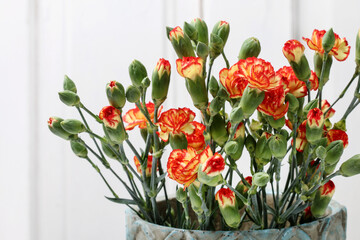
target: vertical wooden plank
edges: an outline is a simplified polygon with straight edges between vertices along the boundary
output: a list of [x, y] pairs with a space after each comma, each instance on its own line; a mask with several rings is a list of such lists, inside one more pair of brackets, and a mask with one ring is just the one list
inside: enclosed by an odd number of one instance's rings
[[29, 107], [30, 95], [28, 89], [31, 87], [29, 83], [30, 65], [31, 67], [29, 52], [31, 46], [29, 44], [30, 33], [29, 28], [29, 5], [27, 0], [19, 0], [15, 1], [0, 1], [0, 27], [2, 31], [2, 36], [0, 39], [0, 52], [1, 92], [0, 96], [1, 114], [0, 123], [1, 127], [0, 148], [0, 210], [1, 214], [0, 221], [0, 239], [22, 239], [26, 240], [30, 239], [31, 229], [30, 210], [30, 187], [29, 180], [30, 154], [31, 126], [32, 116]]

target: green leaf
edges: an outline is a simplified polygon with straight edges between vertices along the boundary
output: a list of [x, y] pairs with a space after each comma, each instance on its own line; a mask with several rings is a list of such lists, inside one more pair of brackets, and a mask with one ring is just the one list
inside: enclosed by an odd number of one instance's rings
[[107, 199], [113, 202], [121, 204], [136, 205], [138, 204], [133, 200], [129, 199], [117, 198], [112, 198], [104, 196], [107, 198]]

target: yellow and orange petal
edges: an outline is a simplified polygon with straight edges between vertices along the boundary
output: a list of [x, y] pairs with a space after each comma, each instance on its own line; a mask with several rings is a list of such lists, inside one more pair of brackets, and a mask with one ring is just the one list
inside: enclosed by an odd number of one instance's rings
[[276, 78], [278, 78], [283, 84], [285, 90], [285, 94], [290, 93], [296, 97], [301, 98], [307, 95], [307, 88], [305, 82], [301, 81], [298, 79], [290, 66], [284, 66], [283, 68], [279, 69], [276, 73]]
[[[131, 130], [135, 127], [137, 126], [141, 129], [143, 129], [147, 127], [147, 120], [145, 117], [138, 108], [139, 107], [135, 107], [137, 108], [131, 109], [123, 116], [123, 121], [128, 124], [125, 129], [127, 130]], [[151, 120], [153, 121], [154, 115], [154, 111], [155, 107], [154, 103], [150, 102], [146, 104], [146, 107], [150, 115]], [[161, 106], [158, 111], [158, 115], [159, 115], [162, 109], [162, 106]]]
[[344, 148], [346, 148], [348, 145], [348, 136], [346, 132], [342, 130], [334, 129], [332, 129], [327, 132], [326, 136], [328, 140], [328, 143], [330, 143], [337, 140], [342, 140]]
[[227, 206], [234, 207], [236, 203], [235, 201], [236, 201], [235, 193], [230, 189], [228, 188], [222, 188], [216, 193], [215, 198], [215, 200], [217, 200], [220, 206], [221, 207], [223, 208]]
[[195, 118], [195, 113], [188, 108], [179, 108], [177, 109], [171, 109], [167, 111], [162, 113], [158, 121], [157, 125], [159, 126], [160, 130], [158, 133], [159, 137], [164, 141], [168, 141], [169, 135], [170, 133], [177, 134], [184, 133], [185, 135], [189, 135], [193, 133], [197, 125], [192, 123], [194, 118]]
[[171, 152], [168, 160], [167, 167], [168, 176], [172, 179], [179, 183], [184, 185], [184, 188], [188, 187], [192, 182], [194, 182], [197, 177], [198, 168], [200, 163], [199, 157], [200, 156], [196, 154], [196, 150], [190, 147], [189, 146], [187, 150], [183, 150], [177, 149]]
[[203, 133], [206, 128], [203, 124], [193, 121], [192, 124], [195, 128], [192, 134], [188, 135], [186, 135], [186, 138], [189, 146], [195, 149], [196, 151], [200, 151], [204, 149], [205, 145], [205, 138], [203, 134]]
[[178, 42], [179, 42], [179, 39], [184, 37], [184, 33], [182, 29], [180, 29], [182, 28], [178, 26], [174, 28], [170, 31], [169, 36], [170, 41], [175, 40]]
[[164, 58], [160, 58], [156, 65], [155, 69], [158, 73], [160, 79], [164, 73], [167, 73], [167, 75], [170, 75], [171, 71], [171, 66], [169, 62], [170, 61], [165, 60]]
[[289, 104], [289, 102], [285, 103], [285, 92], [283, 88], [284, 87], [278, 87], [277, 89], [267, 92], [265, 92], [265, 97], [262, 103], [259, 105], [257, 109], [261, 112], [267, 115], [272, 116], [276, 120], [281, 118], [285, 115], [288, 110]]
[[301, 58], [304, 54], [305, 47], [297, 40], [293, 39], [292, 40], [288, 40], [284, 45], [282, 50], [284, 55], [287, 59], [290, 62], [294, 62], [299, 63]]
[[303, 41], [304, 39], [306, 41], [309, 48], [318, 52], [321, 54], [325, 53], [324, 52], [324, 50], [322, 46], [322, 41], [323, 37], [326, 32], [327, 31], [323, 30], [320, 31], [316, 29], [314, 29], [312, 34], [311, 39], [303, 37]]
[[319, 85], [319, 81], [317, 76], [315, 72], [313, 71], [311, 71], [311, 75], [309, 80], [310, 84], [310, 89], [316, 91], [318, 89]]
[[324, 122], [324, 116], [322, 111], [318, 108], [314, 108], [310, 110], [307, 115], [308, 124], [310, 128], [318, 128], [322, 127], [322, 126]]
[[[153, 157], [150, 155], [149, 155], [147, 160], [146, 177], [147, 177], [151, 176], [152, 172], [152, 163]], [[137, 157], [135, 155], [134, 157], [134, 162], [138, 173], [142, 175], [142, 172], [141, 165]]]
[[329, 109], [331, 105], [330, 104], [327, 100], [322, 100], [321, 105], [321, 109], [324, 114], [327, 110], [326, 116], [325, 114], [325, 119], [330, 118], [335, 114], [335, 111], [332, 107], [329, 111], [328, 109]]
[[248, 83], [249, 87], [258, 89], [262, 91], [270, 91], [275, 89], [279, 87], [282, 83], [275, 77], [275, 73], [273, 68], [271, 64], [260, 58], [251, 57], [249, 58], [240, 60], [237, 64], [239, 69], [239, 77], [244, 78]]
[[106, 127], [109, 127], [115, 129], [121, 121], [121, 111], [112, 106], [107, 106], [102, 108], [99, 114], [99, 118], [104, 121], [103, 122]]
[[202, 58], [198, 57], [184, 57], [181, 59], [177, 59], [176, 62], [177, 70], [178, 72], [181, 76], [194, 81], [199, 77], [202, 78], [203, 76], [203, 67], [204, 61]]
[[229, 94], [230, 99], [231, 98], [238, 98], [242, 97], [244, 91], [248, 83], [246, 79], [245, 78], [240, 76], [239, 73], [238, 64], [234, 64], [230, 69], [226, 69], [226, 68], [222, 69], [219, 74], [220, 83], [225, 87]]
[[[240, 137], [243, 138], [245, 138], [245, 126], [243, 122], [240, 122], [236, 130], [234, 135], [233, 140], [235, 140]], [[231, 126], [231, 122], [229, 121], [227, 125], [227, 129], [230, 134]]]

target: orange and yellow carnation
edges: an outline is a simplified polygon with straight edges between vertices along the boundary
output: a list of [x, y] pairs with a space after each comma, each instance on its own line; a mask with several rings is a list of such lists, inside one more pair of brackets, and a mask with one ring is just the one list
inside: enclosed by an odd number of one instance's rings
[[289, 102], [285, 103], [285, 93], [284, 88], [281, 86], [271, 91], [265, 92], [265, 96], [264, 99], [257, 109], [261, 112], [267, 115], [271, 116], [276, 120], [281, 118], [285, 115], [288, 110], [289, 104]]
[[293, 40], [288, 40], [284, 45], [282, 50], [284, 55], [290, 63], [290, 62], [294, 62], [299, 63], [301, 59], [304, 54], [305, 47], [297, 40]]
[[195, 128], [192, 134], [188, 135], [186, 135], [186, 138], [189, 146], [193, 148], [197, 151], [200, 151], [204, 149], [205, 145], [205, 138], [203, 134], [203, 133], [206, 128], [206, 126], [200, 123], [193, 121], [192, 124]]
[[285, 94], [290, 93], [296, 97], [301, 98], [307, 95], [307, 88], [305, 82], [299, 80], [295, 75], [292, 68], [289, 66], [283, 66], [285, 67], [279, 69], [276, 73], [276, 78], [279, 78], [282, 82], [285, 90]]
[[242, 97], [244, 91], [248, 83], [248, 81], [244, 78], [239, 75], [239, 72], [238, 63], [234, 64], [229, 70], [225, 68], [220, 71], [219, 76], [220, 82], [225, 88], [228, 92], [230, 98], [238, 98]]
[[107, 106], [103, 108], [102, 108], [99, 114], [99, 118], [104, 121], [103, 122], [105, 126], [111, 128], [116, 129], [118, 125], [121, 121], [121, 111], [118, 109], [112, 106]]
[[194, 81], [198, 78], [203, 78], [203, 67], [204, 61], [202, 58], [198, 57], [184, 57], [181, 59], [177, 59], [176, 62], [177, 70], [179, 74], [183, 77]]
[[[147, 120], [138, 107], [131, 109], [123, 116], [123, 121], [128, 124], [125, 129], [127, 130], [131, 130], [135, 127], [137, 126], [141, 129], [147, 128]], [[154, 115], [154, 111], [155, 107], [154, 103], [150, 102], [146, 104], [146, 107], [149, 113], [151, 119], [153, 122]], [[158, 111], [158, 115], [159, 115], [162, 109], [162, 106], [161, 106]]]

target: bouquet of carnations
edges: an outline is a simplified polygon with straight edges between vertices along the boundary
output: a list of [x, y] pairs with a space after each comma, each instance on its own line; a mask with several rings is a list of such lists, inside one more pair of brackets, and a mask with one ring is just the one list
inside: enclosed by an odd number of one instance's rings
[[[162, 104], [167, 98], [170, 81], [171, 67], [169, 62], [161, 57], [150, 77], [142, 63], [136, 60], [129, 65], [129, 73], [132, 84], [125, 90], [121, 82], [111, 81], [106, 86], [106, 94], [110, 105], [103, 107], [98, 116], [85, 107], [77, 94], [76, 84], [66, 75], [62, 90], [59, 94], [60, 100], [67, 105], [76, 108], [82, 120], [51, 117], [48, 122], [49, 129], [56, 135], [70, 142], [72, 151], [79, 157], [87, 160], [101, 176], [113, 196], [107, 199], [117, 203], [125, 204], [145, 220], [162, 225], [190, 229], [215, 230], [239, 229], [244, 222], [252, 221], [252, 229], [282, 228], [288, 226], [311, 221], [324, 215], [335, 190], [335, 186], [331, 179], [336, 176], [349, 177], [360, 173], [360, 155], [356, 155], [341, 164], [337, 164], [349, 142], [346, 132], [346, 119], [360, 102], [360, 30], [356, 39], [356, 64], [354, 74], [339, 96], [332, 104], [327, 101], [323, 90], [330, 79], [332, 60], [343, 61], [349, 57], [350, 47], [345, 38], [341, 38], [331, 30], [314, 30], [310, 38], [303, 38], [309, 48], [315, 50], [313, 72], [304, 54], [305, 46], [297, 40], [287, 40], [282, 50], [289, 64], [275, 71], [271, 63], [259, 58], [261, 48], [258, 39], [253, 37], [245, 40], [240, 49], [237, 62], [231, 67], [224, 51], [230, 29], [229, 24], [224, 21], [217, 22], [209, 36], [207, 24], [202, 19], [195, 19], [190, 23], [185, 22], [184, 27], [167, 28], [167, 35], [178, 57], [176, 64], [177, 73], [183, 78], [186, 88], [196, 110], [201, 117], [201, 121], [195, 121], [195, 112], [189, 106], [175, 109], [164, 109]], [[352, 100], [339, 120], [332, 121], [335, 111], [334, 106], [347, 92], [353, 82], [357, 84]], [[129, 194], [120, 194], [112, 188], [92, 158], [97, 160], [123, 184]], [[135, 129], [139, 129], [145, 143], [134, 147], [128, 135]], [[84, 115], [85, 112], [103, 127], [103, 133], [99, 134], [92, 131]], [[169, 178], [177, 182], [176, 200], [169, 198], [166, 182]], [[223, 57], [226, 67], [213, 77], [211, 70], [215, 60]], [[251, 176], [243, 176], [244, 158], [249, 160]], [[125, 174], [120, 175], [112, 168], [111, 164], [121, 164]], [[164, 198], [165, 208], [160, 209], [157, 198], [160, 193]], [[280, 183], [282, 166], [288, 174], [284, 182]], [[134, 108], [124, 113], [123, 108], [126, 103], [134, 104]], [[85, 143], [82, 134], [88, 134], [93, 144]], [[148, 90], [151, 94], [151, 101], [147, 102]], [[124, 145], [128, 146], [131, 152], [124, 151]]]

